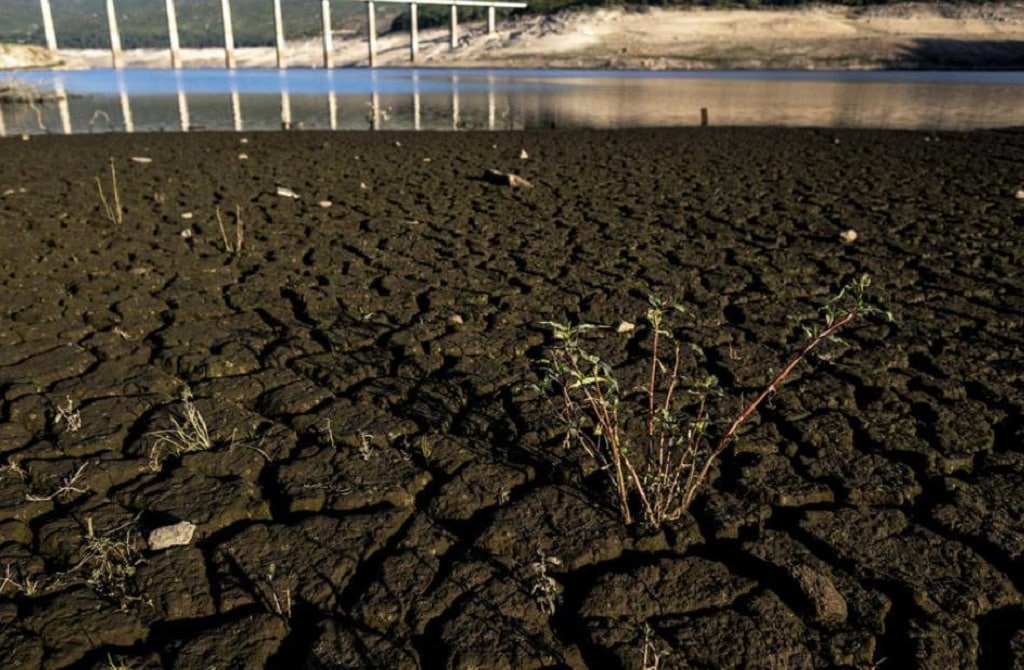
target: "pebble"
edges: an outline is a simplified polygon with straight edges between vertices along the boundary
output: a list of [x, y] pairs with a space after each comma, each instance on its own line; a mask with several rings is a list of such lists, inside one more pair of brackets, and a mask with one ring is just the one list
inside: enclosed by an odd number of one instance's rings
[[333, 206], [333, 202], [329, 200], [322, 200], [318, 202], [318, 206], [325, 209], [331, 208]]
[[853, 243], [858, 237], [858, 233], [853, 229], [847, 229], [840, 233], [839, 237], [842, 242], [848, 244]]
[[159, 551], [170, 547], [177, 546], [187, 545], [191, 542], [197, 525], [187, 521], [183, 521], [176, 524], [155, 529], [149, 535], [148, 542], [150, 550], [155, 551]]

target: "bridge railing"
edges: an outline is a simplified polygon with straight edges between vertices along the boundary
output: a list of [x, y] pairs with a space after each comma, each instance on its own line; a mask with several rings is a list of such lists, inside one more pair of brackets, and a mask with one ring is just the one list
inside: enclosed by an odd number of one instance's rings
[[[368, 60], [370, 67], [377, 67], [376, 3], [407, 4], [410, 10], [410, 61], [415, 63], [418, 57], [419, 46], [417, 5], [437, 5], [450, 6], [450, 48], [455, 49], [459, 47], [458, 7], [484, 7], [488, 9], [487, 25], [489, 35], [496, 32], [495, 9], [526, 8], [527, 3], [502, 0], [340, 0], [347, 2], [364, 2], [367, 7], [368, 39]], [[105, 0], [107, 21], [110, 37], [112, 65], [116, 70], [124, 67], [124, 58], [115, 4], [115, 0]], [[177, 69], [182, 66], [175, 0], [164, 0], [168, 27], [168, 43], [171, 67]], [[221, 0], [225, 63], [226, 68], [235, 68], [237, 63], [235, 52], [231, 0]], [[322, 44], [323, 67], [334, 68], [331, 11], [331, 0], [321, 0]], [[273, 0], [273, 11], [277, 68], [287, 68], [287, 45], [285, 40], [281, 7], [281, 0]], [[39, 0], [47, 46], [52, 51], [59, 49], [49, 0]]]

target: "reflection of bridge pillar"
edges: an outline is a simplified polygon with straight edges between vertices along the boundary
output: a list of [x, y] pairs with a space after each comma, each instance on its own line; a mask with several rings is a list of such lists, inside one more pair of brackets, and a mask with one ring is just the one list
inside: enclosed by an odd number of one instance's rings
[[123, 72], [118, 72], [117, 75], [118, 88], [122, 115], [126, 132], [130, 133], [134, 132], [134, 126], [129, 96], [128, 95]]
[[123, 68], [123, 54], [117, 21], [114, 0], [106, 0], [106, 9], [107, 15], [113, 66], [116, 70]]
[[169, 36], [169, 44], [172, 68], [177, 69], [181, 67], [181, 61], [180, 44], [176, 14], [176, 10], [174, 0], [166, 0], [166, 12]]
[[488, 74], [488, 130], [494, 130], [496, 117], [495, 81], [493, 75]]
[[243, 129], [243, 124], [239, 93], [238, 88], [237, 76], [235, 72], [229, 73], [231, 92], [231, 100], [233, 127], [236, 132], [241, 132]]
[[327, 73], [328, 84], [328, 99], [329, 125], [331, 130], [337, 130], [338, 120], [338, 107], [334, 81], [334, 74], [332, 70]]
[[3, 113], [3, 108], [4, 107], [0, 106], [0, 137], [6, 137], [6, 130]]
[[281, 126], [282, 130], [290, 130], [292, 127], [292, 114], [290, 100], [290, 94], [285, 88], [281, 92]]
[[187, 97], [180, 72], [176, 72], [175, 75], [177, 94], [179, 117], [180, 126], [182, 131], [187, 132], [191, 126]]
[[224, 36], [225, 66], [229, 69], [234, 69], [236, 65], [235, 48], [234, 44], [232, 16], [231, 11], [230, 0], [221, 0], [222, 16]]
[[240, 101], [240, 96], [238, 90], [233, 90], [231, 96], [233, 121], [233, 125], [236, 132], [241, 132], [243, 129], [243, 122]]
[[60, 115], [63, 134], [71, 134], [72, 130], [68, 98], [62, 77], [55, 81], [54, 87], [58, 102], [58, 107]]
[[292, 127], [292, 113], [290, 99], [290, 95], [286, 79], [286, 73], [282, 71], [280, 74], [281, 83], [280, 87], [281, 93], [281, 126], [282, 130], [290, 130]]
[[40, 4], [44, 28], [44, 31], [47, 43], [47, 48], [52, 51], [56, 51], [58, 47], [56, 39], [51, 9], [49, 0], [40, 0]]
[[419, 87], [419, 76], [418, 72], [413, 72], [413, 124], [414, 130], [421, 130], [421, 99]]
[[452, 92], [451, 96], [452, 102], [452, 128], [456, 130], [459, 128], [460, 120], [460, 101], [458, 87], [458, 83], [459, 79], [457, 75], [452, 75], [451, 80]]

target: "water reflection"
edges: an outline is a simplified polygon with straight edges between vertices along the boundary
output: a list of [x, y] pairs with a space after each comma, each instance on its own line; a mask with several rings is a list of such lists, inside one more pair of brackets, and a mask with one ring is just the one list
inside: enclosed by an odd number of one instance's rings
[[579, 127], [602, 128], [656, 126], [730, 125], [960, 129], [1024, 125], [1024, 73], [605, 73], [561, 71], [403, 70], [140, 70], [24, 73], [31, 83], [56, 95], [52, 104], [15, 104], [0, 108], [0, 134], [51, 132], [224, 129], [243, 130], [322, 128], [335, 130], [372, 129], [516, 129], [536, 127]]

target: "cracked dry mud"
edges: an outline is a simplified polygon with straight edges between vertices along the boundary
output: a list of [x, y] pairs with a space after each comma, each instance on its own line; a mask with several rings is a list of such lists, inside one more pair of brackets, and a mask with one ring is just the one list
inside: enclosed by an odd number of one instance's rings
[[[724, 129], [686, 130], [480, 134], [210, 134], [11, 139], [0, 141], [0, 273], [4, 312], [0, 338], [0, 656], [8, 668], [209, 668], [641, 668], [644, 653], [663, 652], [661, 668], [1024, 668], [1024, 362], [1024, 200], [1024, 134]], [[648, 291], [690, 305], [690, 326], [725, 387], [748, 397], [801, 339], [801, 327], [836, 287], [864, 271], [874, 276], [873, 295], [895, 313], [895, 324], [866, 324], [845, 333], [846, 344], [812, 360], [760, 411], [687, 516], [654, 534], [621, 526], [600, 473], [586, 477], [566, 450], [531, 365], [548, 339], [541, 321], [640, 322]], [[213, 449], [151, 459], [155, 432], [182, 420], [186, 385], [210, 428]], [[181, 521], [197, 524], [190, 544], [154, 551], [145, 544], [151, 530]], [[98, 174], [111, 198], [108, 160], [114, 157], [125, 221], [109, 222], [96, 192]], [[232, 236], [236, 205], [246, 226], [241, 254], [225, 253], [214, 208]], [[498, 187], [479, 178], [489, 167], [521, 174], [533, 189]], [[642, 327], [626, 343], [628, 356], [642, 349]], [[854, 244], [838, 240], [847, 227], [860, 233]]]

